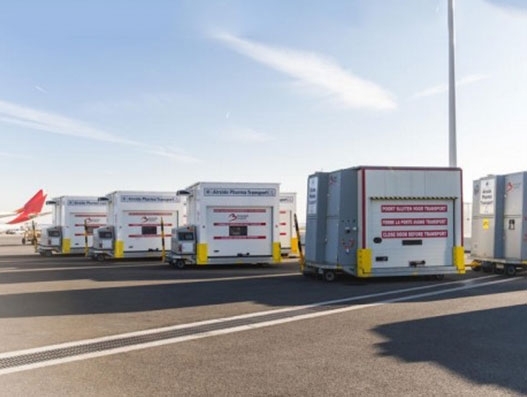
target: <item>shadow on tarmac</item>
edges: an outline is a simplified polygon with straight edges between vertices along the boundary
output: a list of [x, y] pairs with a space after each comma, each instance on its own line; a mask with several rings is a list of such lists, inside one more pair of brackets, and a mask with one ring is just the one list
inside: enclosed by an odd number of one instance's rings
[[[3, 285], [25, 283], [18, 294], [16, 285], [8, 294], [0, 295], [0, 318], [117, 313], [128, 313], [249, 302], [254, 302], [272, 307], [294, 306], [371, 294], [375, 295], [345, 305], [373, 302], [379, 299], [375, 294], [400, 289], [424, 286], [439, 287], [446, 282], [464, 279], [458, 276], [445, 277], [445, 281], [430, 280], [420, 277], [377, 278], [365, 280], [346, 276], [340, 276], [336, 282], [329, 283], [295, 273], [299, 269], [293, 264], [266, 267], [244, 266], [227, 266], [203, 267], [175, 270], [167, 265], [158, 264], [135, 267], [114, 268], [102, 267], [85, 269], [65, 268], [0, 273], [0, 292]], [[85, 288], [69, 290], [66, 284], [63, 290], [56, 291], [62, 281], [76, 281], [89, 280], [97, 282], [158, 282], [152, 285], [105, 286], [100, 283], [93, 289], [93, 283], [87, 282]], [[55, 283], [53, 291], [27, 292], [31, 285], [46, 281]], [[519, 281], [507, 286], [507, 291], [525, 289], [525, 282]], [[484, 294], [485, 287], [470, 289], [469, 295]], [[419, 301], [444, 299], [443, 294], [431, 297], [421, 297]], [[382, 299], [389, 299], [397, 295], [389, 295]]]
[[463, 313], [375, 326], [374, 331], [388, 340], [377, 345], [380, 356], [393, 356], [406, 363], [433, 362], [479, 385], [494, 385], [509, 389], [522, 395], [527, 395], [527, 382], [525, 366], [527, 355], [527, 344], [524, 343], [527, 326], [527, 304]]

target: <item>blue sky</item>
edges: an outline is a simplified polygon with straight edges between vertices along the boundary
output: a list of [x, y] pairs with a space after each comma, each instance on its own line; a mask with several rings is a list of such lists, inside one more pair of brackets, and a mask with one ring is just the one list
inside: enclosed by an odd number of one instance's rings
[[[102, 195], [115, 190], [177, 190], [198, 181], [280, 182], [282, 191], [297, 191], [299, 217], [304, 218], [306, 181], [308, 174], [360, 165], [415, 166], [448, 166], [448, 59], [447, 0], [245, 1], [157, 1], [49, 1], [6, 2], [0, 14], [0, 125], [2, 141], [0, 160], [3, 178], [2, 211], [16, 208], [41, 187], [50, 195]], [[456, 5], [456, 55], [458, 164], [464, 171], [466, 200], [471, 200], [471, 181], [486, 175], [527, 170], [527, 110], [527, 7], [519, 0], [457, 0]]]

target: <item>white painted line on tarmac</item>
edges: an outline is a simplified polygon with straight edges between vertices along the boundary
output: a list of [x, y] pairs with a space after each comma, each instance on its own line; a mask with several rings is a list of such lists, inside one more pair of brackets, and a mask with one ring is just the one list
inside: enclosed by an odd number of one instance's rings
[[[152, 286], [162, 286], [184, 284], [188, 284], [218, 282], [259, 279], [300, 276], [298, 272], [291, 273], [271, 274], [267, 274], [247, 276], [237, 276], [202, 279], [169, 279], [147, 280], [107, 281], [81, 279], [54, 281], [29, 282], [4, 284], [0, 290], [0, 296], [17, 295], [31, 293], [75, 291], [83, 291], [114, 288], [129, 287]], [[31, 290], [28, 293], [27, 289]]]
[[[333, 300], [306, 305], [228, 317], [134, 332], [78, 341], [4, 353], [0, 353], [0, 359], [14, 358], [29, 354], [47, 352], [58, 349], [88, 345], [93, 343], [111, 341], [136, 336], [140, 336], [175, 330], [225, 322], [233, 320], [253, 318], [266, 315], [317, 307], [332, 304], [353, 302], [357, 300], [409, 292], [412, 292], [451, 285], [463, 284], [454, 287], [383, 300], [376, 302], [332, 309], [311, 313], [293, 316], [286, 318], [232, 327], [189, 335], [133, 345], [108, 349], [102, 351], [80, 354], [62, 358], [43, 361], [7, 368], [0, 370], [0, 376], [12, 373], [94, 358], [189, 341], [277, 325], [357, 310], [376, 307], [392, 303], [406, 301], [488, 286], [510, 282], [518, 279], [512, 278], [507, 278], [480, 283], [473, 283], [469, 280], [455, 281], [448, 283], [402, 289]], [[479, 279], [495, 278], [498, 276], [487, 276]]]
[[[82, 265], [78, 266], [58, 267], [50, 267], [28, 268], [16, 268], [15, 270], [7, 269], [1, 269], [0, 274], [3, 273], [33, 272], [52, 271], [75, 270], [105, 269], [127, 268], [144, 267], [150, 265], [155, 265], [155, 263], [139, 263], [137, 264], [131, 264], [99, 265]], [[42, 265], [42, 262], [25, 262], [24, 265]], [[7, 263], [11, 263], [14, 261], [9, 261]], [[163, 264], [160, 261], [159, 264]]]

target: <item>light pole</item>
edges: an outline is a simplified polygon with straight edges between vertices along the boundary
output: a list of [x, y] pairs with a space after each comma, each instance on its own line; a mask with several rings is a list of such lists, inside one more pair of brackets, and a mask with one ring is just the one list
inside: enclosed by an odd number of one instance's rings
[[449, 167], [457, 167], [457, 154], [456, 131], [456, 97], [455, 74], [455, 44], [454, 21], [454, 0], [448, 0], [448, 18], [449, 40]]

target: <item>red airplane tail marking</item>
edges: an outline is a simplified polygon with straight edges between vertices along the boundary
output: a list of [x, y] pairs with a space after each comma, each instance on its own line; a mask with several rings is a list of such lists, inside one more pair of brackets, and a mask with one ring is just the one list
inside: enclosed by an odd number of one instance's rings
[[14, 224], [24, 222], [29, 220], [35, 217], [40, 214], [44, 205], [47, 195], [44, 194], [41, 188], [36, 194], [25, 203], [23, 207], [15, 211], [18, 215], [13, 219], [6, 224]]

